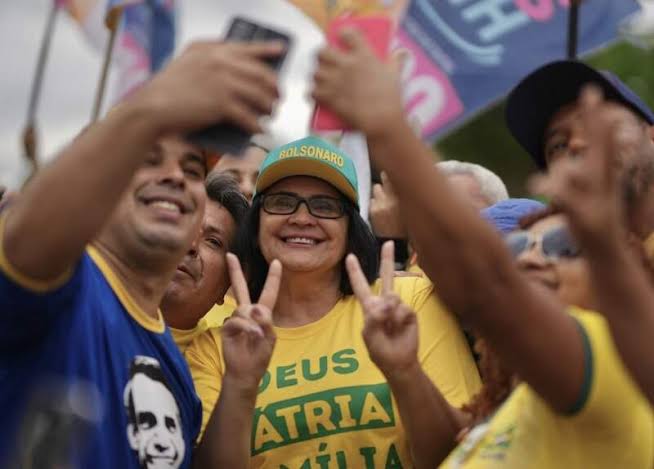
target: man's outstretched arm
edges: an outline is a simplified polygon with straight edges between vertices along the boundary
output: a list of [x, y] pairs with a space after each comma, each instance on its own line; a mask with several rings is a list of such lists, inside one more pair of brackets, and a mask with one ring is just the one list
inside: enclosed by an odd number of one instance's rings
[[58, 278], [71, 268], [108, 218], [135, 171], [143, 162], [155, 141], [163, 135], [180, 134], [215, 123], [228, 120], [252, 132], [260, 130], [257, 121], [258, 115], [270, 113], [277, 94], [275, 74], [261, 59], [280, 53], [280, 44], [227, 44], [215, 42], [195, 43], [127, 102], [117, 107], [103, 120], [87, 129], [65, 149], [55, 161], [38, 173], [8, 210], [4, 226], [3, 249], [10, 264], [23, 275], [35, 280], [50, 281]]

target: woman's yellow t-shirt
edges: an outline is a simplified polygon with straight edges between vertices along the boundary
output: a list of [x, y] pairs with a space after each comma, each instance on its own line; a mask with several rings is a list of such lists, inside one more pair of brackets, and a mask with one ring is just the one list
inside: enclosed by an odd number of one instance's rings
[[[316, 322], [297, 328], [275, 328], [277, 341], [269, 367], [261, 383], [256, 405], [251, 443], [252, 453], [251, 467], [298, 469], [310, 467], [349, 467], [353, 468], [412, 467], [406, 437], [397, 408], [384, 377], [370, 359], [361, 334], [364, 320], [361, 306], [353, 295], [339, 301], [329, 313]], [[441, 305], [434, 294], [432, 284], [420, 277], [395, 278], [395, 291], [417, 314], [419, 329], [419, 359], [426, 373], [452, 405], [459, 406], [469, 400], [480, 388], [479, 376], [469, 348], [456, 320]], [[212, 329], [196, 339], [186, 352], [197, 391], [203, 403], [203, 431], [217, 400], [225, 368], [222, 356], [219, 329]], [[381, 285], [377, 281], [373, 289], [378, 293]]]
[[554, 468], [577, 469], [648, 469], [654, 466], [654, 420], [650, 405], [633, 382], [616, 351], [608, 325], [600, 314], [575, 309], [572, 313], [579, 323], [587, 341], [587, 364], [590, 368], [590, 378], [586, 392], [586, 400], [573, 415], [562, 415], [555, 412], [525, 383], [519, 385], [489, 421], [474, 428], [440, 467], [444, 469], [547, 469]]

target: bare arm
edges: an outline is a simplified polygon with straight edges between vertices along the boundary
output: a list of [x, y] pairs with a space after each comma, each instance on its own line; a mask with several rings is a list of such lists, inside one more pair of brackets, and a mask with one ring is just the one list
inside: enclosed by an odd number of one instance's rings
[[[258, 387], [258, 382], [252, 381], [243, 381], [227, 372], [224, 376], [220, 393], [218, 400], [207, 425], [203, 438], [194, 455], [193, 462], [195, 467], [199, 469], [211, 468], [216, 469], [237, 469], [249, 467], [250, 461], [251, 437], [254, 412]], [[228, 323], [236, 320], [231, 318]]]
[[280, 45], [240, 45], [213, 43], [194, 44], [125, 104], [118, 107], [105, 119], [89, 128], [64, 150], [57, 160], [37, 174], [12, 206], [7, 216], [3, 241], [3, 247], [9, 261], [21, 273], [36, 280], [54, 280], [71, 268], [108, 218], [134, 172], [144, 160], [156, 139], [163, 135], [180, 133], [223, 120], [230, 120], [251, 131], [258, 131], [257, 116], [270, 111], [277, 96], [274, 73], [259, 58], [279, 53]]
[[[113, 207], [157, 135], [156, 127], [148, 118], [150, 113], [146, 107], [135, 103], [124, 106], [113, 113], [101, 123], [90, 128], [66, 149], [54, 163], [41, 170], [20, 195], [8, 211], [4, 236], [4, 250], [10, 262], [22, 273], [36, 279], [45, 281], [57, 278], [73, 265], [82, 252], [85, 246], [95, 235], [109, 215]], [[111, 157], [107, 157], [107, 149], [111, 149]]]
[[613, 243], [606, 243], [603, 249], [594, 254], [588, 247], [593, 284], [598, 296], [598, 308], [608, 320], [614, 341], [626, 365], [650, 403], [654, 403], [654, 357], [650, 354], [654, 332], [654, 292], [651, 279], [644, 269], [642, 263], [624, 242], [615, 239]]
[[457, 444], [456, 437], [468, 422], [465, 414], [450, 406], [416, 361], [415, 366], [401, 373], [386, 376], [393, 395], [397, 403], [401, 418], [407, 432], [414, 464], [416, 468], [431, 469], [443, 461]]
[[421, 265], [433, 281], [440, 296], [449, 309], [465, 317], [489, 341], [505, 363], [513, 369], [556, 409], [562, 412], [570, 410], [577, 401], [582, 387], [584, 360], [582, 340], [573, 319], [564, 314], [564, 306], [521, 277], [501, 239], [474, 210], [466, 206], [450, 188], [447, 181], [433, 166], [432, 154], [414, 134], [404, 118], [398, 83], [387, 67], [377, 61], [357, 35], [353, 33], [346, 37], [350, 47], [350, 52], [324, 51], [321, 56], [321, 67], [316, 75], [316, 99], [332, 108], [344, 120], [367, 135], [370, 153], [375, 163], [389, 175], [406, 216], [410, 234], [421, 256]]

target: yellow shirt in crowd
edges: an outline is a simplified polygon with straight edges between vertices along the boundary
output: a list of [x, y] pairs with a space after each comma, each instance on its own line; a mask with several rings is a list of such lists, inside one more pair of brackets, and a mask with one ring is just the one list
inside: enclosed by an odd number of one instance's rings
[[185, 354], [186, 350], [194, 339], [211, 328], [216, 328], [221, 326], [226, 318], [231, 316], [233, 312], [237, 307], [236, 302], [231, 296], [225, 296], [223, 305], [215, 304], [199, 322], [195, 328], [188, 330], [178, 329], [169, 327], [174, 340], [181, 352]]
[[[356, 468], [411, 467], [408, 446], [397, 408], [382, 374], [370, 359], [361, 334], [364, 321], [361, 307], [355, 296], [346, 296], [330, 312], [316, 322], [298, 328], [275, 328], [277, 340], [269, 368], [261, 382], [254, 415], [251, 468], [295, 469], [318, 467], [345, 467]], [[458, 406], [468, 401], [480, 388], [480, 380], [468, 346], [455, 318], [444, 310], [434, 294], [432, 284], [420, 277], [395, 278], [395, 291], [417, 314], [419, 329], [419, 359], [425, 371], [451, 404]], [[203, 431], [217, 400], [225, 367], [222, 356], [219, 330], [213, 329], [196, 339], [186, 353], [197, 390], [203, 404]], [[380, 289], [380, 281], [373, 286], [377, 293]]]
[[597, 313], [574, 310], [572, 314], [576, 317], [587, 338], [587, 364], [590, 368], [590, 378], [586, 392], [586, 400], [573, 415], [561, 415], [555, 412], [525, 383], [519, 385], [488, 422], [475, 427], [440, 467], [444, 469], [548, 469], [552, 468], [579, 469], [649, 469], [654, 463], [654, 444], [653, 415], [650, 405], [637, 388], [619, 358], [606, 320]]

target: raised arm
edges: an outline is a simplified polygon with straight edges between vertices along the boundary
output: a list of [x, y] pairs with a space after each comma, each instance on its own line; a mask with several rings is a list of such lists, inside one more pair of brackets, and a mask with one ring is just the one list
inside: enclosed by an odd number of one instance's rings
[[404, 118], [398, 78], [391, 68], [377, 60], [357, 33], [348, 30], [342, 38], [349, 49], [345, 52], [328, 49], [321, 53], [314, 94], [317, 101], [329, 107], [351, 126], [366, 133], [371, 157], [379, 168], [385, 170], [394, 186], [409, 228], [409, 233], [421, 257], [421, 265], [432, 280], [440, 297], [448, 308], [464, 317], [490, 342], [501, 358], [557, 410], [564, 412], [573, 408], [581, 392], [584, 372], [584, 354], [582, 338], [574, 320], [564, 313], [564, 307], [535, 285], [530, 284], [521, 276], [498, 234], [454, 193], [447, 181], [433, 166], [433, 154], [415, 135]]
[[82, 132], [59, 156], [54, 162], [39, 172], [8, 210], [4, 226], [3, 247], [10, 264], [23, 275], [35, 280], [50, 281], [59, 278], [71, 268], [108, 218], [135, 171], [143, 162], [152, 146], [159, 137], [171, 134], [179, 134], [214, 123], [229, 120], [250, 131], [258, 132], [257, 116], [270, 112], [277, 95], [275, 75], [262, 59], [280, 52], [280, 44], [230, 44], [207, 42], [192, 45], [132, 98], [115, 108], [105, 119]]
[[[591, 276], [598, 301], [598, 309], [608, 320], [615, 343], [626, 365], [650, 402], [654, 404], [654, 358], [650, 352], [654, 330], [654, 290], [652, 286], [652, 273], [646, 270], [643, 249], [639, 240], [625, 231], [626, 213], [623, 193], [624, 175], [630, 173], [619, 166], [618, 157], [621, 149], [629, 148], [628, 141], [636, 141], [635, 129], [620, 125], [620, 114], [616, 114], [616, 105], [603, 101], [600, 91], [591, 87], [584, 90], [580, 99], [582, 106], [581, 120], [587, 132], [589, 145], [582, 163], [568, 159], [562, 159], [554, 163], [547, 174], [533, 181], [534, 190], [552, 198], [562, 210], [569, 215], [570, 225], [586, 254], [591, 268]], [[651, 188], [645, 187], [645, 198], [649, 195]], [[635, 168], [646, 171], [652, 168]]]

